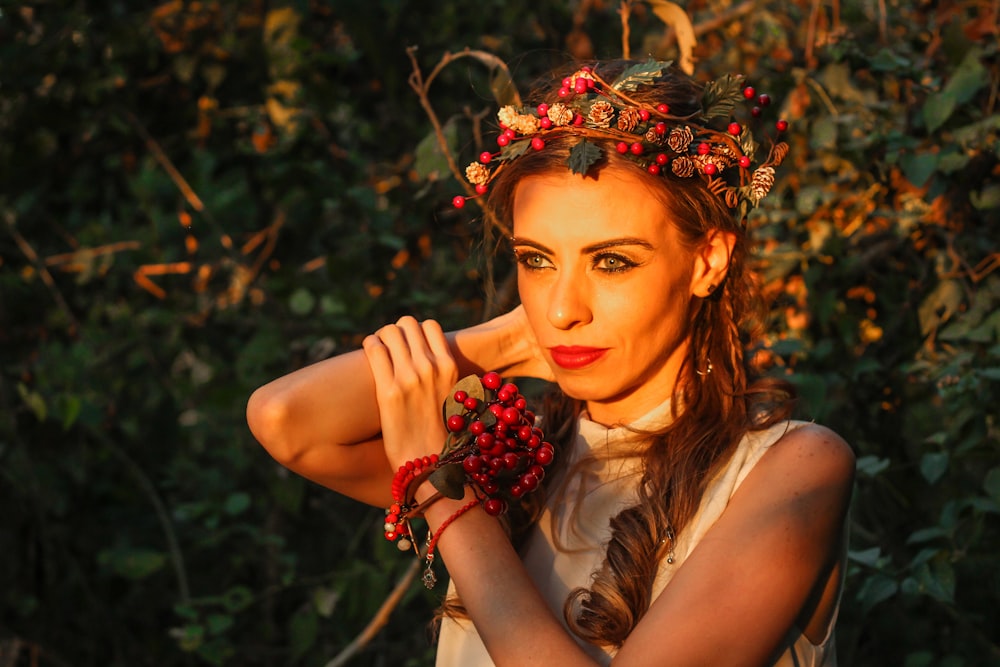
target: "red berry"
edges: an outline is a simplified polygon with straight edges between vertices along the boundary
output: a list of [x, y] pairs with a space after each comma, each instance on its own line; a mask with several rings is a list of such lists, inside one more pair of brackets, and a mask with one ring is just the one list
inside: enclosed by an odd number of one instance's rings
[[561, 83], [562, 87], [568, 88], [572, 86], [573, 82], [572, 77], [568, 76], [563, 79]]
[[730, 134], [734, 136], [739, 136], [742, 131], [741, 125], [737, 122], [733, 122], [729, 124], [727, 129]]
[[541, 481], [545, 476], [545, 472], [543, 467], [537, 464], [529, 467], [527, 472], [531, 473]]
[[541, 440], [537, 435], [532, 435], [528, 440], [526, 444], [528, 449], [536, 449], [541, 444]]
[[583, 116], [579, 114], [575, 114], [572, 122], [574, 126], [581, 126], [584, 124], [585, 120]]
[[498, 419], [500, 418], [504, 410], [504, 406], [498, 402], [490, 404], [488, 408], [493, 415]]
[[482, 433], [477, 436], [476, 443], [480, 450], [481, 451], [487, 450], [493, 447], [495, 440], [495, 436], [490, 433]]
[[462, 403], [464, 408], [468, 410], [476, 410], [479, 406], [479, 400], [474, 397], [468, 397], [468, 395]]
[[482, 504], [486, 513], [492, 516], [500, 516], [507, 510], [506, 502], [498, 498], [489, 498]]
[[661, 103], [656, 106], [656, 109], [659, 113], [664, 114], [668, 114], [669, 112], [669, 107], [666, 103]]
[[488, 151], [483, 151], [479, 157], [479, 161], [483, 164], [488, 164], [492, 159], [492, 154]]
[[665, 134], [667, 129], [666, 123], [662, 122], [657, 122], [654, 127], [655, 134], [661, 135]]
[[581, 77], [576, 79], [573, 87], [575, 92], [579, 94], [584, 94], [587, 90], [587, 79]]
[[545, 146], [544, 140], [539, 137], [535, 137], [531, 139], [531, 145], [533, 149], [537, 151], [542, 150]]
[[650, 113], [648, 110], [644, 109], [640, 109], [639, 114], [640, 112], [640, 118], [644, 121], [648, 121], [650, 117]]
[[489, 468], [494, 471], [498, 471], [505, 467], [505, 462], [502, 456], [496, 456], [491, 458], [489, 462]]
[[641, 155], [643, 152], [643, 148], [642, 143], [636, 142], [629, 145], [629, 152], [635, 155]]
[[479, 456], [474, 455], [470, 455], [463, 459], [462, 465], [465, 472], [469, 474], [474, 474], [479, 472], [482, 468], [482, 462]]
[[703, 168], [704, 173], [710, 176], [715, 175], [718, 171], [717, 166], [713, 163], [706, 163]]
[[658, 175], [661, 169], [659, 164], [654, 163], [647, 166], [647, 172], [653, 175]]
[[519, 480], [522, 487], [527, 491], [532, 491], [537, 488], [539, 483], [539, 479], [530, 473], [526, 473]]
[[708, 143], [700, 143], [697, 147], [697, 153], [700, 155], [708, 155], [711, 151], [711, 145]]
[[771, 100], [770, 96], [766, 93], [758, 96], [757, 102], [761, 107], [770, 105]]
[[535, 422], [536, 417], [535, 413], [529, 410], [524, 410], [524, 416], [527, 423], [533, 425]]
[[788, 128], [788, 122], [783, 119], [776, 121], [776, 129], [780, 132], [785, 132]]
[[538, 464], [545, 466], [551, 463], [554, 458], [554, 451], [549, 443], [543, 443], [542, 447], [539, 447], [535, 454], [535, 459]]
[[389, 541], [394, 541], [396, 540], [398, 536], [396, 532], [392, 531], [388, 531], [386, 532], [385, 533], [385, 538]]
[[514, 393], [510, 392], [505, 386], [499, 390], [497, 394], [497, 398], [500, 402], [505, 404], [511, 401], [514, 397]]
[[496, 142], [501, 147], [507, 146], [510, 142], [510, 138], [505, 134], [501, 134], [497, 137]]
[[527, 406], [527, 400], [523, 397], [518, 397], [514, 402], [514, 407], [522, 411], [526, 410]]
[[557, 94], [560, 98], [564, 98], [570, 96], [571, 92], [569, 88], [564, 86], [559, 89]]
[[551, 119], [546, 116], [540, 119], [540, 127], [543, 129], [550, 129], [553, 125]]
[[477, 194], [481, 195], [485, 194], [488, 190], [488, 186], [485, 184], [478, 184], [476, 185], [475, 186], [475, 190]]
[[664, 165], [668, 163], [670, 158], [664, 153], [659, 153], [661, 154], [657, 154], [655, 159], [658, 165]]
[[502, 378], [498, 373], [490, 371], [481, 377], [481, 382], [486, 389], [497, 390], [502, 384]]
[[511, 424], [511, 425], [519, 423], [521, 419], [520, 411], [510, 406], [503, 411], [501, 419], [507, 424]]
[[592, 73], [593, 69], [591, 66], [585, 66], [587, 65], [580, 67], [580, 71], [588, 73]]
[[468, 398], [468, 394], [463, 390], [459, 390], [454, 393], [453, 397], [456, 402], [462, 403]]
[[475, 420], [470, 423], [469, 428], [469, 432], [474, 435], [478, 436], [486, 432], [486, 427], [485, 423], [479, 420]]
[[748, 156], [741, 156], [738, 161], [740, 166], [745, 169], [750, 167], [751, 161]]
[[549, 105], [545, 103], [541, 103], [536, 108], [538, 115], [541, 117], [547, 116], [548, 111], [549, 109]]
[[505, 469], [511, 470], [515, 468], [519, 462], [519, 458], [517, 454], [513, 452], [508, 452], [503, 455], [503, 461]]
[[617, 142], [616, 147], [617, 153], [624, 154], [628, 152], [629, 148], [628, 144], [624, 142]]
[[462, 196], [455, 196], [452, 200], [453, 207], [458, 208], [463, 208], [466, 202], [466, 198]]
[[463, 430], [466, 426], [466, 419], [461, 415], [453, 415], [447, 419], [447, 427], [450, 432], [457, 432]]
[[517, 137], [516, 136], [516, 132], [512, 129], [508, 128], [506, 128], [503, 133], [505, 135], [510, 139], [512, 140]]
[[497, 483], [491, 479], [488, 479], [485, 483], [481, 485], [483, 492], [487, 495], [492, 495], [498, 492], [499, 488]]
[[514, 499], [520, 498], [525, 494], [525, 490], [519, 483], [515, 482], [509, 489], [510, 494]]
[[743, 89], [743, 94], [744, 98], [749, 100], [753, 98], [755, 94], [755, 90], [752, 86], [748, 86]]
[[524, 442], [528, 442], [532, 436], [532, 432], [531, 427], [527, 425], [523, 425], [518, 429], [517, 434], [518, 439]]
[[515, 398], [519, 392], [519, 388], [515, 384], [511, 383], [505, 383], [501, 388], [500, 392], [505, 392], [509, 394], [511, 399]]
[[751, 114], [754, 118], [759, 117], [762, 113], [762, 109], [758, 106], [754, 106], [751, 110]]

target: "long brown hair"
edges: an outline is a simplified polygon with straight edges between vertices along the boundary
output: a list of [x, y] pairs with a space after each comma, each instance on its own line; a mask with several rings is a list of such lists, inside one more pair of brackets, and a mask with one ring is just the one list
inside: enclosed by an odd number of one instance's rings
[[[718, 196], [709, 191], [701, 178], [679, 178], [669, 174], [653, 176], [608, 145], [604, 147], [605, 162], [596, 168], [626, 169], [650, 185], [662, 202], [685, 247], [694, 253], [714, 230], [733, 234], [736, 240], [725, 279], [708, 298], [694, 300], [690, 314], [690, 351], [672, 395], [673, 422], [659, 431], [646, 433], [636, 454], [642, 459], [642, 475], [638, 490], [638, 502], [611, 519], [606, 556], [589, 589], [578, 589], [571, 594], [564, 610], [569, 627], [583, 639], [597, 645], [620, 646], [650, 606], [653, 582], [673, 536], [681, 532], [696, 512], [710, 478], [728, 461], [747, 431], [763, 428], [790, 416], [794, 394], [788, 384], [771, 380], [751, 381], [743, 354], [760, 321], [758, 288], [748, 266], [750, 248], [745, 226]], [[511, 226], [511, 211], [518, 184], [526, 177], [565, 170], [572, 137], [550, 141], [541, 151], [530, 151], [507, 164], [491, 185], [488, 203], [490, 231], [508, 237]], [[699, 86], [680, 72], [670, 71], [632, 95], [642, 103], [667, 103], [677, 117], [699, 112]], [[575, 430], [568, 427], [581, 412], [579, 403], [557, 391], [544, 410], [548, 431], [563, 434], [556, 446], [566, 447]], [[540, 102], [554, 99], [564, 74], [557, 72], [534, 95]], [[608, 81], [632, 63], [621, 61], [610, 63], [589, 63]]]

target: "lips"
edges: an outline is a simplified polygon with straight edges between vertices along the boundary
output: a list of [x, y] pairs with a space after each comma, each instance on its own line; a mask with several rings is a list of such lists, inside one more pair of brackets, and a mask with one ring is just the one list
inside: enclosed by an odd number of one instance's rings
[[579, 346], [556, 346], [549, 349], [553, 362], [564, 369], [574, 370], [584, 368], [596, 362], [603, 357], [609, 348], [598, 348]]

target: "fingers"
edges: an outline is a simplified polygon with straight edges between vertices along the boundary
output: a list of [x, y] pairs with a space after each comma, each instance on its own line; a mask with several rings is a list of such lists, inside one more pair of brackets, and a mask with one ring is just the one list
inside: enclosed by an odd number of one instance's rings
[[363, 347], [377, 382], [398, 384], [404, 388], [413, 388], [430, 383], [437, 384], [441, 381], [454, 383], [456, 366], [443, 331], [437, 321], [429, 320], [420, 323], [414, 317], [406, 316], [391, 325], [386, 325], [364, 340]]

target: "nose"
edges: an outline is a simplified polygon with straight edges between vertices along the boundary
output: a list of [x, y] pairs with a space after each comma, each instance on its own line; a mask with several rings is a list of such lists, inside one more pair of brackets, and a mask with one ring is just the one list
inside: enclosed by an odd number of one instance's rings
[[553, 326], [558, 329], [569, 329], [575, 326], [588, 323], [592, 320], [588, 287], [582, 279], [569, 272], [564, 272], [556, 281], [549, 295], [548, 319]]

